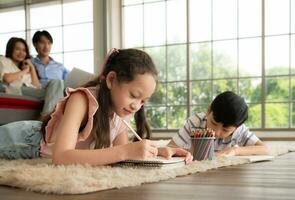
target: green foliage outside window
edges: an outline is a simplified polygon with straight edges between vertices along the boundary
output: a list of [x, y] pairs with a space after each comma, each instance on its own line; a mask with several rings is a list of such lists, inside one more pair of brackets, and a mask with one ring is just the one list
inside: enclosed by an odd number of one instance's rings
[[[158, 87], [156, 92], [146, 107], [148, 120], [153, 128], [160, 129], [177, 129], [181, 127], [188, 116], [187, 104], [189, 96], [191, 98], [190, 102], [191, 112], [206, 112], [207, 108], [214, 97], [218, 94], [224, 91], [229, 90], [233, 91], [244, 97], [249, 106], [249, 118], [246, 124], [252, 128], [262, 128], [262, 114], [263, 96], [265, 97], [264, 101], [265, 105], [265, 128], [286, 128], [295, 126], [295, 107], [293, 102], [295, 98], [295, 78], [290, 78], [286, 76], [265, 77], [265, 87], [262, 91], [262, 77], [250, 77], [241, 78], [237, 75], [233, 76], [231, 59], [220, 52], [211, 53], [211, 48], [208, 42], [201, 44], [191, 44], [190, 55], [190, 76], [189, 83], [187, 83], [186, 68], [186, 49], [184, 45], [179, 45], [144, 49], [151, 55], [160, 71], [160, 78]], [[285, 67], [280, 66], [269, 69], [269, 74], [278, 74], [279, 71], [285, 71], [289, 69], [288, 66]], [[188, 95], [188, 84], [190, 85], [191, 95]], [[215, 78], [214, 74], [220, 74]], [[243, 75], [248, 74], [243, 71]], [[265, 94], [260, 93], [265, 90]], [[289, 106], [291, 111], [289, 115]], [[291, 121], [289, 125], [289, 117]], [[291, 88], [289, 87], [291, 82]]]

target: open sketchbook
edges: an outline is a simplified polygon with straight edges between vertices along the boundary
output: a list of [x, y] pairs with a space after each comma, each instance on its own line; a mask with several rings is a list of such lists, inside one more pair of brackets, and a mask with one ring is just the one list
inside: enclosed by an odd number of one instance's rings
[[274, 156], [270, 155], [251, 155], [247, 156], [235, 156], [233, 157], [239, 158], [246, 159], [250, 162], [258, 162], [265, 161], [269, 161], [274, 159]]
[[167, 159], [163, 157], [159, 157], [159, 156], [157, 157], [153, 157], [143, 160], [127, 160], [116, 163], [112, 166], [129, 167], [134, 167], [153, 168], [173, 168], [180, 167], [185, 165], [185, 158], [183, 157], [172, 157], [171, 159]]

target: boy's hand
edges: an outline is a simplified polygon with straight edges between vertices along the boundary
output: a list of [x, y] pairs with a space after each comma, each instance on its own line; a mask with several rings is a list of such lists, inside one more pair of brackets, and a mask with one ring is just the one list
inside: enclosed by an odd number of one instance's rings
[[192, 162], [193, 158], [191, 154], [191, 153], [186, 150], [181, 148], [178, 148], [170, 147], [167, 146], [165, 147], [158, 148], [158, 156], [161, 156], [167, 158], [165, 159], [170, 159], [172, 156], [185, 157], [185, 161], [187, 165], [188, 164]]
[[238, 147], [228, 147], [226, 148], [216, 152], [215, 155], [216, 157], [223, 156], [233, 156], [237, 155], [237, 148], [240, 148]]

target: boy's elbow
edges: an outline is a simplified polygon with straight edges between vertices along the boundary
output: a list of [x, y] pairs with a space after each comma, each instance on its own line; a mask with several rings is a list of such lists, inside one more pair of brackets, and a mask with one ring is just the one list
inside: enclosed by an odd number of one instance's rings
[[166, 145], [169, 147], [178, 148], [179, 147], [173, 140], [172, 138], [169, 143]]
[[257, 146], [261, 146], [262, 150], [261, 148], [261, 154], [266, 155], [270, 155], [271, 153], [269, 146], [261, 142], [262, 143]]
[[264, 150], [266, 155], [271, 155], [271, 152], [269, 146], [265, 145], [264, 146]]

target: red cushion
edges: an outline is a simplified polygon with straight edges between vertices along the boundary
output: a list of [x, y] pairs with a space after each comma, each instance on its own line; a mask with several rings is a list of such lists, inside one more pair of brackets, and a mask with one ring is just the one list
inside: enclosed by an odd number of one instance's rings
[[42, 107], [42, 102], [38, 101], [22, 99], [14, 98], [10, 98], [0, 97], [0, 108], [6, 108], [23, 109], [41, 109]]

